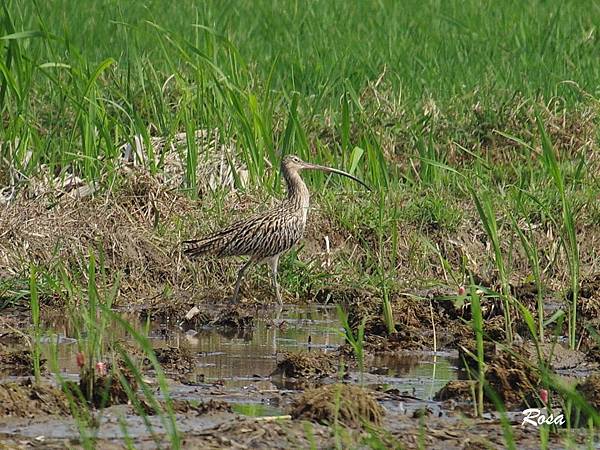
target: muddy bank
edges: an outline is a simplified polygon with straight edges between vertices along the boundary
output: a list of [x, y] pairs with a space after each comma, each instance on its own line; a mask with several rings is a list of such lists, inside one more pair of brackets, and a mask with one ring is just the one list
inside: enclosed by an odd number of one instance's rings
[[[339, 442], [346, 448], [378, 443], [385, 448], [392, 448], [401, 442], [402, 448], [434, 448], [465, 449], [494, 447], [503, 448], [505, 444], [504, 432], [497, 419], [474, 419], [459, 417], [412, 416], [389, 414], [383, 418], [381, 425], [386, 432], [378, 436], [372, 429], [368, 432], [358, 428], [341, 427], [334, 431], [333, 427], [305, 420], [245, 418], [226, 412], [217, 412], [199, 417], [182, 414], [176, 415], [182, 446], [213, 449], [224, 448], [312, 448], [332, 448]], [[17, 420], [0, 425], [0, 440], [6, 445], [42, 444], [47, 448], [62, 448], [66, 445], [76, 445], [80, 442], [77, 438], [64, 436], [75, 432], [75, 426], [68, 421], [23, 422]], [[157, 444], [168, 447], [170, 440], [159, 420], [153, 417], [149, 419], [156, 433], [154, 438], [143, 430], [143, 425], [132, 417], [126, 416], [130, 437], [138, 448], [155, 448]], [[512, 436], [520, 449], [539, 449], [539, 430], [532, 428], [522, 428], [519, 420], [511, 421]], [[115, 421], [103, 418], [96, 443], [99, 448], [113, 448], [122, 436]], [[563, 432], [550, 434], [549, 443], [557, 448], [568, 444], [584, 445], [587, 437], [585, 432], [577, 432], [567, 435]], [[122, 411], [113, 409], [109, 416], [119, 416]], [[55, 430], [48, 434], [49, 429]]]
[[14, 382], [0, 383], [0, 417], [33, 417], [41, 415], [70, 415], [70, 409], [67, 397], [61, 389], [45, 384], [36, 385], [31, 379], [27, 379], [21, 382]]
[[[164, 415], [169, 408], [174, 414], [184, 445], [212, 448], [227, 446], [276, 448], [306, 446], [328, 447], [342, 441], [344, 447], [357, 447], [376, 440], [385, 448], [400, 444], [407, 448], [418, 448], [424, 444], [431, 448], [470, 448], [474, 446], [503, 445], [503, 431], [497, 418], [478, 419], [473, 417], [471, 390], [468, 386], [464, 398], [453, 396], [444, 401], [433, 400], [434, 395], [451, 379], [460, 376], [459, 360], [431, 354], [372, 354], [365, 362], [365, 374], [358, 373], [354, 360], [344, 354], [345, 377], [340, 381], [340, 357], [336, 350], [343, 341], [334, 308], [317, 306], [302, 308], [296, 307], [257, 312], [250, 334], [223, 333], [223, 326], [202, 325], [195, 329], [164, 328], [164, 324], [151, 322], [148, 330], [157, 358], [167, 373], [171, 401], [170, 406], [161, 398], [157, 404], [138, 396], [142, 402], [138, 405], [125, 401], [109, 407], [99, 416], [97, 446], [113, 445], [123, 438], [121, 423], [126, 423], [129, 435], [137, 448], [155, 447], [157, 440], [164, 446], [170, 446]], [[79, 434], [69, 412], [50, 411], [23, 420], [16, 412], [0, 423], [0, 438], [4, 443], [33, 442], [42, 435], [46, 446], [77, 445]], [[518, 408], [510, 416], [512, 430], [520, 448], [537, 448], [539, 444], [537, 430], [521, 430]], [[497, 366], [498, 384], [515, 384], [512, 375], [502, 378], [517, 362], [505, 356], [492, 359], [497, 350], [490, 352], [490, 368]], [[76, 363], [77, 347], [65, 343], [64, 349], [72, 352], [60, 361], [68, 371], [79, 373]], [[299, 379], [315, 381], [315, 386], [280, 383], [283, 369]], [[156, 392], [159, 385], [156, 375], [146, 360], [145, 382]], [[22, 405], [30, 404], [32, 386], [20, 401]], [[559, 446], [565, 435], [553, 434], [550, 441]], [[128, 349], [128, 354], [144, 363], [143, 355]], [[555, 363], [567, 367], [562, 353]], [[144, 420], [152, 424], [154, 435], [147, 430]], [[529, 380], [528, 389], [536, 390], [535, 380]], [[571, 439], [580, 439], [576, 432], [569, 435]], [[148, 416], [143, 420], [139, 414], [142, 410]]]
[[[0, 290], [0, 304], [15, 301], [26, 288], [30, 261], [35, 263], [57, 277], [60, 270], [65, 269], [75, 284], [84, 284], [88, 256], [92, 251], [103, 266], [104, 279], [97, 280], [103, 286], [110, 286], [120, 272], [120, 284], [115, 304], [124, 309], [140, 311], [151, 317], [169, 317], [178, 322], [193, 306], [202, 303], [220, 305], [229, 299], [236, 273], [241, 263], [238, 259], [204, 259], [191, 263], [181, 253], [179, 244], [183, 239], [204, 234], [232, 220], [259, 210], [267, 202], [250, 194], [226, 193], [218, 210], [225, 211], [217, 218], [211, 215], [214, 199], [193, 200], [181, 193], [164, 185], [162, 175], [153, 175], [137, 167], [123, 172], [119, 185], [109, 192], [79, 198], [63, 194], [62, 187], [48, 185], [43, 189], [23, 190], [6, 205], [0, 220], [0, 279], [9, 288]], [[450, 281], [439, 263], [441, 256], [454, 268], [459, 268], [465, 259], [481, 285], [497, 291], [499, 285], [486, 235], [470, 199], [459, 206], [464, 216], [454, 230], [431, 229], [398, 219], [397, 277], [401, 291], [421, 295], [422, 279]], [[314, 274], [303, 272], [296, 274], [303, 280], [295, 293], [285, 294], [286, 302], [308, 301], [350, 303], [357, 298], [381, 297], [372, 291], [352, 289], [338, 274], [342, 261], [349, 258], [352, 263], [351, 278], [358, 281], [362, 272], [370, 269], [365, 258], [376, 237], [371, 225], [358, 222], [356, 231], [349, 230], [315, 207], [304, 242], [306, 251], [299, 254], [300, 261], [314, 261], [332, 274], [330, 283], [315, 282]], [[594, 226], [582, 225], [578, 233], [581, 243], [581, 270], [583, 277], [592, 279], [597, 270], [594, 252], [600, 242]], [[272, 302], [272, 293], [262, 277], [253, 272], [246, 282], [243, 299], [245, 303], [262, 304]], [[521, 300], [533, 293], [521, 295], [519, 289], [531, 272], [525, 255], [515, 249], [512, 255], [511, 280], [516, 297]], [[564, 291], [568, 285], [568, 274], [562, 261], [551, 266], [543, 281], [550, 294]], [[550, 224], [545, 224], [531, 231], [542, 255], [553, 255]], [[41, 290], [43, 303], [60, 307], [65, 301], [65, 292]], [[508, 250], [519, 236], [502, 233], [502, 247]], [[422, 246], [422, 240], [429, 240], [439, 251], [439, 255]], [[585, 303], [582, 307], [583, 314], [594, 309]], [[412, 208], [399, 199], [401, 208]], [[589, 299], [584, 285], [582, 299]], [[324, 241], [329, 242], [329, 249], [324, 252]], [[375, 323], [370, 328], [381, 326]]]
[[[34, 362], [31, 350], [25, 349], [4, 348], [0, 343], [0, 375], [17, 376], [30, 376], [34, 375]], [[45, 370], [46, 359], [42, 358], [40, 360], [40, 369], [43, 373]]]

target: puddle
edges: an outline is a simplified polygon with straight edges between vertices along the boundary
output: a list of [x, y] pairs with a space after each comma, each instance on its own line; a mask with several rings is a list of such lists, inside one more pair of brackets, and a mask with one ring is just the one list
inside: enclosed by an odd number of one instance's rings
[[201, 329], [193, 336], [178, 334], [169, 345], [177, 345], [183, 338], [199, 356], [199, 363], [195, 373], [197, 377], [207, 383], [222, 380], [228, 387], [244, 387], [250, 380], [258, 384], [262, 379], [265, 389], [271, 387], [269, 376], [276, 367], [278, 354], [301, 350], [320, 349], [324, 351], [333, 351], [343, 342], [336, 316], [335, 309], [318, 306], [299, 307], [293, 306], [282, 310], [278, 317], [273, 317], [274, 311], [259, 312], [255, 321], [255, 327], [251, 330], [243, 330], [237, 333], [230, 330]]
[[[317, 349], [330, 352], [343, 343], [342, 330], [337, 317], [335, 308], [321, 305], [295, 306], [291, 305], [280, 310], [255, 310], [255, 326], [248, 330], [202, 328], [195, 330], [186, 330], [179, 328], [166, 329], [161, 323], [144, 323], [131, 316], [127, 318], [136, 330], [147, 333], [155, 349], [185, 346], [195, 355], [196, 369], [186, 377], [190, 384], [208, 384], [219, 383], [231, 388], [246, 388], [250, 383], [259, 389], [273, 389], [269, 375], [276, 369], [278, 355], [284, 352]], [[458, 359], [448, 354], [401, 354], [377, 356], [369, 360], [365, 369], [364, 380], [365, 384], [378, 384], [426, 400], [432, 399], [435, 393], [449, 380], [456, 379]], [[76, 360], [78, 349], [73, 326], [62, 317], [46, 322], [47, 335], [41, 339], [45, 358], [56, 348], [58, 367], [65, 374], [77, 375], [78, 371]], [[115, 325], [109, 332], [114, 339], [125, 339], [126, 333]]]
[[[178, 382], [170, 381], [170, 394], [174, 398], [200, 402], [216, 399], [230, 403], [234, 414], [255, 418], [284, 415], [288, 413], [293, 391], [270, 377], [283, 353], [304, 350], [334, 351], [344, 341], [335, 308], [319, 305], [300, 306], [290, 305], [278, 311], [271, 309], [251, 311], [255, 319], [253, 329], [243, 330], [204, 327], [196, 329], [169, 328], [160, 323], [144, 323], [131, 316], [125, 317], [137, 331], [148, 335], [155, 349], [185, 346], [189, 354], [193, 355], [194, 370]], [[406, 354], [378, 356], [367, 359], [362, 380], [359, 373], [351, 372], [348, 377], [350, 382], [362, 383], [384, 393], [383, 404], [390, 413], [409, 415], [415, 410], [424, 406], [436, 412], [440, 406], [431, 399], [449, 380], [457, 378], [458, 359], [454, 354]], [[52, 351], [56, 351], [58, 366], [64, 378], [76, 380], [79, 372], [76, 361], [78, 349], [75, 330], [69, 322], [61, 319], [46, 321], [46, 332], [42, 342], [44, 357], [48, 359]], [[74, 437], [78, 434], [72, 419], [59, 419], [49, 417], [28, 423], [18, 420], [0, 427], [0, 433], [66, 438]], [[107, 410], [107, 416], [101, 419], [99, 436], [117, 439], [121, 432], [119, 423], [123, 420], [132, 436], [143, 436], [147, 433], [140, 417], [125, 412], [122, 406]], [[225, 421], [223, 414], [213, 418], [181, 416], [181, 429], [202, 429]], [[115, 324], [110, 330], [111, 339], [126, 340], [126, 333]], [[152, 417], [152, 424], [160, 428], [157, 417]], [[11, 378], [0, 375], [0, 382]]]
[[402, 394], [409, 395], [424, 400], [432, 400], [434, 396], [448, 381], [457, 379], [458, 369], [458, 356], [453, 354], [420, 354], [416, 355], [387, 355], [374, 357], [370, 365], [369, 374], [365, 374], [365, 381], [368, 385], [369, 376], [379, 375], [386, 388], [396, 389]]
[[[166, 329], [161, 323], [143, 323], [133, 317], [126, 317], [138, 331], [146, 330], [155, 349], [186, 346], [195, 357], [196, 366], [194, 371], [186, 376], [188, 384], [211, 384], [218, 383], [230, 388], [245, 389], [251, 384], [257, 389], [268, 390], [274, 387], [269, 376], [276, 367], [279, 354], [301, 350], [313, 350], [333, 351], [343, 343], [342, 330], [334, 308], [320, 305], [296, 306], [291, 304], [279, 312], [272, 309], [254, 311], [255, 325], [252, 329], [242, 330], [223, 328], [201, 328], [194, 330], [186, 330], [179, 328]], [[365, 369], [364, 382], [398, 390], [399, 392], [429, 401], [449, 380], [457, 378], [458, 359], [450, 354], [400, 354], [394, 355], [377, 356], [369, 360]], [[59, 367], [63, 373], [77, 374], [76, 355], [78, 348], [72, 327], [69, 323], [56, 320], [47, 324], [49, 337], [44, 338], [44, 350], [47, 358], [51, 347], [50, 341], [57, 343]], [[113, 338], [125, 339], [124, 331], [115, 327], [110, 331]]]
[[[196, 369], [192, 376], [206, 383], [222, 381], [229, 386], [243, 386], [247, 380], [266, 379], [276, 366], [278, 354], [291, 351], [318, 349], [329, 351], [336, 349], [343, 341], [334, 308], [313, 305], [304, 307], [292, 306], [285, 308], [277, 315], [277, 310], [256, 310], [255, 315], [255, 327], [247, 330], [238, 330], [227, 328], [201, 328], [194, 330], [184, 330], [180, 328], [167, 329], [160, 323], [145, 324], [134, 317], [125, 317], [137, 331], [147, 333], [155, 349], [185, 346], [196, 356]], [[78, 348], [73, 326], [61, 318], [46, 322], [47, 335], [41, 340], [44, 354], [47, 358], [52, 347], [56, 346], [58, 365], [62, 372], [78, 374], [76, 359]], [[110, 335], [115, 339], [125, 339], [127, 334], [116, 326], [111, 328]]]

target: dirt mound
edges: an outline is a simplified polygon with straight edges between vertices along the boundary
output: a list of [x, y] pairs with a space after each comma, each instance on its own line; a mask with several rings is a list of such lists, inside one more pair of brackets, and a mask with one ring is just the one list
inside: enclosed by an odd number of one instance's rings
[[592, 408], [595, 412], [595, 416], [590, 414], [592, 412], [584, 408], [580, 409], [579, 406], [573, 409], [571, 417], [571, 426], [578, 427], [587, 427], [589, 418], [597, 418], [598, 411], [600, 411], [600, 374], [596, 373], [589, 376], [583, 381], [576, 386], [576, 390], [583, 398], [587, 402], [587, 406]]
[[[158, 361], [163, 369], [168, 372], [175, 372], [181, 374], [191, 373], [195, 367], [194, 355], [191, 349], [184, 339], [179, 347], [168, 346], [168, 347], [154, 349], [154, 352]], [[150, 361], [147, 357], [144, 361], [144, 365], [147, 367], [151, 365]]]
[[294, 401], [291, 414], [294, 419], [304, 419], [326, 424], [333, 424], [337, 421], [349, 427], [354, 428], [361, 427], [364, 423], [379, 424], [386, 411], [376, 401], [370, 393], [359, 386], [342, 384], [335, 384], [307, 390]]
[[588, 403], [598, 411], [600, 410], [600, 374], [593, 374], [588, 377], [581, 383], [577, 385], [576, 389], [584, 398]]
[[434, 396], [434, 400], [438, 401], [455, 400], [459, 402], [473, 402], [473, 394], [475, 387], [475, 382], [467, 380], [451, 380]]
[[[578, 309], [580, 314], [586, 319], [597, 323], [600, 316], [600, 274], [596, 274], [586, 279], [582, 280], [579, 291]], [[567, 293], [567, 301], [570, 302], [573, 296], [572, 290]]]
[[[29, 376], [34, 375], [33, 357], [30, 350], [3, 350], [0, 345], [0, 371], [13, 376]], [[43, 367], [46, 361], [45, 359], [40, 359], [40, 367], [43, 371]]]
[[[370, 353], [391, 353], [400, 351], [429, 350], [434, 349], [434, 337], [432, 317], [437, 329], [436, 336], [438, 348], [448, 345], [451, 339], [452, 331], [462, 327], [462, 322], [454, 321], [449, 317], [445, 308], [454, 308], [449, 301], [433, 303], [433, 309], [428, 308], [428, 299], [433, 298], [437, 295], [447, 295], [447, 291], [436, 290], [422, 291], [414, 294], [393, 294], [390, 304], [392, 312], [395, 331], [390, 333], [384, 320], [382, 299], [367, 296], [354, 301], [346, 306], [349, 324], [355, 334], [363, 322], [365, 326], [365, 352]], [[342, 347], [343, 353], [350, 354], [351, 350], [347, 344]]]
[[[349, 325], [355, 334], [363, 323], [365, 324], [364, 348], [366, 353], [371, 354], [392, 353], [406, 351], [431, 351], [434, 347], [434, 337], [438, 348], [447, 347], [455, 347], [458, 340], [455, 336], [463, 336], [465, 326], [461, 316], [456, 311], [452, 302], [447, 300], [449, 290], [440, 288], [433, 288], [412, 293], [393, 294], [390, 302], [395, 330], [390, 333], [384, 320], [382, 300], [372, 296], [365, 296], [361, 298], [353, 298], [352, 302], [345, 305]], [[352, 349], [347, 343], [341, 347], [341, 352], [348, 356], [352, 355]], [[432, 308], [428, 307], [431, 299]]]
[[[532, 342], [525, 342], [519, 345], [515, 345], [506, 349], [500, 344], [488, 341], [484, 341], [484, 359], [486, 362], [494, 361], [503, 353], [508, 353], [524, 362], [538, 363], [538, 349], [541, 357], [546, 365], [553, 370], [559, 370], [580, 369], [589, 370], [596, 367], [596, 365], [586, 361], [586, 354], [577, 350], [572, 350], [562, 344], [549, 342], [538, 344], [537, 348]], [[468, 353], [476, 354], [475, 341], [462, 339], [459, 351], [459, 357], [472, 369], [477, 369], [477, 363]]]
[[[408, 326], [404, 326], [388, 336], [372, 335], [366, 335], [364, 342], [364, 349], [367, 354], [374, 354], [395, 353], [405, 351], [420, 351], [431, 350], [433, 347], [433, 337], [430, 330]], [[348, 354], [352, 354], [352, 349], [348, 344], [344, 344], [343, 351]]]
[[[527, 348], [515, 346], [508, 349], [500, 348], [495, 344], [490, 342], [484, 342], [485, 379], [489, 388], [493, 390], [508, 408], [521, 406], [534, 398], [540, 379], [539, 370], [531, 364], [532, 358]], [[459, 352], [461, 362], [464, 368], [470, 370], [472, 379], [476, 378], [477, 363], [468, 353], [475, 355], [474, 341], [469, 348], [462, 346]], [[492, 398], [488, 397], [486, 391], [486, 400], [492, 403]]]
[[365, 335], [387, 335], [387, 328], [383, 320], [382, 305], [382, 300], [369, 296], [360, 298], [354, 296], [351, 301], [345, 304], [345, 308], [349, 325], [355, 334], [360, 327], [364, 322]]
[[[182, 324], [185, 329], [195, 329], [201, 327], [220, 327], [240, 329], [249, 329], [253, 327], [255, 318], [253, 314], [253, 308], [247, 308], [242, 305], [236, 304], [232, 304], [221, 307], [202, 307], [194, 306], [186, 312], [181, 319]], [[181, 317], [181, 310], [177, 315]]]
[[[108, 366], [100, 368], [97, 364], [93, 369], [85, 366], [81, 369], [79, 385], [77, 387], [70, 384], [70, 389], [74, 390], [78, 388], [85, 399], [96, 408], [106, 407], [111, 405], [126, 404], [130, 401], [130, 396], [127, 391], [136, 392], [138, 385], [136, 379], [129, 369], [122, 363], [117, 363], [119, 367], [114, 369]], [[78, 392], [72, 393], [78, 398]]]
[[57, 415], [68, 415], [70, 412], [69, 404], [67, 398], [63, 392], [57, 388], [47, 385], [34, 385], [31, 380], [26, 380], [20, 383], [9, 382], [0, 384], [0, 417], [8, 416], [19, 417], [33, 417], [40, 414]]
[[284, 377], [305, 380], [313, 380], [336, 375], [338, 371], [338, 360], [337, 355], [320, 351], [299, 351], [301, 352], [286, 353], [283, 360], [279, 361], [275, 370], [270, 376], [275, 376], [279, 375]]
[[[370, 296], [363, 296], [365, 297], [356, 298], [345, 306], [349, 324], [355, 333], [363, 322], [365, 323], [365, 335], [371, 335], [386, 336], [389, 334], [387, 326], [384, 321], [383, 310], [383, 302], [381, 298]], [[431, 325], [431, 317], [429, 308], [425, 307], [427, 300], [416, 300], [403, 294], [398, 295], [394, 295], [390, 301], [394, 323], [396, 330], [406, 329], [412, 327], [422, 329], [424, 324]], [[440, 323], [441, 319], [438, 314], [434, 312], [436, 322]]]
[[[206, 402], [202, 402], [198, 403], [187, 400], [175, 399], [171, 399], [171, 407], [174, 414], [187, 414], [199, 416], [211, 413], [222, 412], [232, 412], [231, 406], [227, 403], [222, 401], [212, 399]], [[162, 411], [157, 411], [155, 407], [143, 398], [139, 398], [140, 402], [145, 413], [151, 416], [153, 415], [160, 414], [167, 410], [167, 406], [166, 401], [161, 401], [156, 404]]]
[[212, 399], [206, 402], [202, 402], [198, 404], [194, 404], [187, 400], [172, 400], [173, 411], [176, 413], [187, 413], [185, 414], [193, 413], [197, 415], [203, 415], [215, 412], [232, 412], [231, 406], [226, 402]]
[[[287, 420], [268, 421], [250, 418], [237, 419], [204, 431], [200, 435], [187, 434], [184, 438], [183, 447], [187, 448], [210, 449], [224, 449], [228, 448], [251, 449], [282, 449], [335, 448], [335, 442], [330, 428], [317, 424], [311, 424], [310, 429], [304, 423]], [[354, 430], [350, 430], [350, 434], [354, 435]], [[357, 435], [355, 441], [359, 440]]]
[[536, 392], [536, 388], [539, 384], [539, 373], [527, 362], [523, 358], [508, 352], [502, 352], [495, 357], [486, 367], [485, 377], [490, 386], [496, 393], [507, 407], [514, 407], [524, 405], [527, 400], [533, 398]]

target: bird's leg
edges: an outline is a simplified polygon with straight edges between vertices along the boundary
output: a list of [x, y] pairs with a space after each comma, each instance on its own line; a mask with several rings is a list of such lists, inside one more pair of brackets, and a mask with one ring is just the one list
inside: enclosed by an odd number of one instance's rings
[[282, 305], [283, 303], [279, 287], [278, 278], [278, 265], [279, 255], [276, 255], [267, 259], [267, 263], [271, 270], [272, 281], [272, 285], [275, 291], [276, 297], [279, 304]]
[[251, 258], [251, 259], [246, 262], [240, 269], [238, 273], [237, 279], [235, 285], [234, 292], [232, 300], [232, 303], [236, 303], [238, 302], [238, 298], [241, 282], [244, 276], [245, 271], [254, 263], [254, 259]]

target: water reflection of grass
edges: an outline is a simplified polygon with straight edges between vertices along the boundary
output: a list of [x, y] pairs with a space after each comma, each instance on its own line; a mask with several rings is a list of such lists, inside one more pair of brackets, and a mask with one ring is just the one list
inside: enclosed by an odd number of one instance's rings
[[[197, 354], [199, 359], [197, 372], [205, 376], [207, 380], [238, 378], [243, 378], [255, 375], [266, 376], [276, 367], [276, 354], [308, 347], [309, 343], [314, 347], [335, 347], [342, 342], [337, 332], [335, 318], [330, 309], [312, 306], [304, 306], [285, 310], [278, 319], [274, 321], [274, 311], [263, 312], [255, 322], [255, 328], [241, 332], [233, 332], [227, 329], [199, 329], [197, 335], [189, 336], [174, 327], [164, 337], [157, 334], [163, 329], [160, 323], [149, 323], [150, 341], [155, 348], [189, 346], [191, 351]], [[44, 326], [51, 341], [55, 342], [58, 336], [70, 338], [76, 335], [73, 322], [69, 316], [47, 318]], [[77, 345], [61, 345], [55, 347], [57, 362], [61, 369], [69, 373], [77, 373], [76, 354], [78, 350]], [[116, 324], [112, 323], [107, 325], [110, 335], [119, 340], [127, 340], [127, 334]], [[147, 326], [135, 316], [126, 316], [135, 330], [140, 331]], [[49, 356], [50, 348], [46, 345], [41, 345], [45, 357]]]
[[238, 403], [232, 405], [232, 410], [237, 413], [245, 416], [254, 417], [280, 416], [284, 414], [284, 411], [274, 407], [259, 403]]
[[383, 375], [389, 377], [386, 385], [390, 388], [395, 388], [402, 392], [407, 392], [425, 400], [430, 400], [448, 381], [457, 379], [457, 373], [456, 364], [449, 358], [441, 356], [432, 356], [426, 355], [422, 356], [414, 355], [409, 356], [395, 356], [376, 359], [374, 363], [380, 367], [387, 367], [387, 371]]

